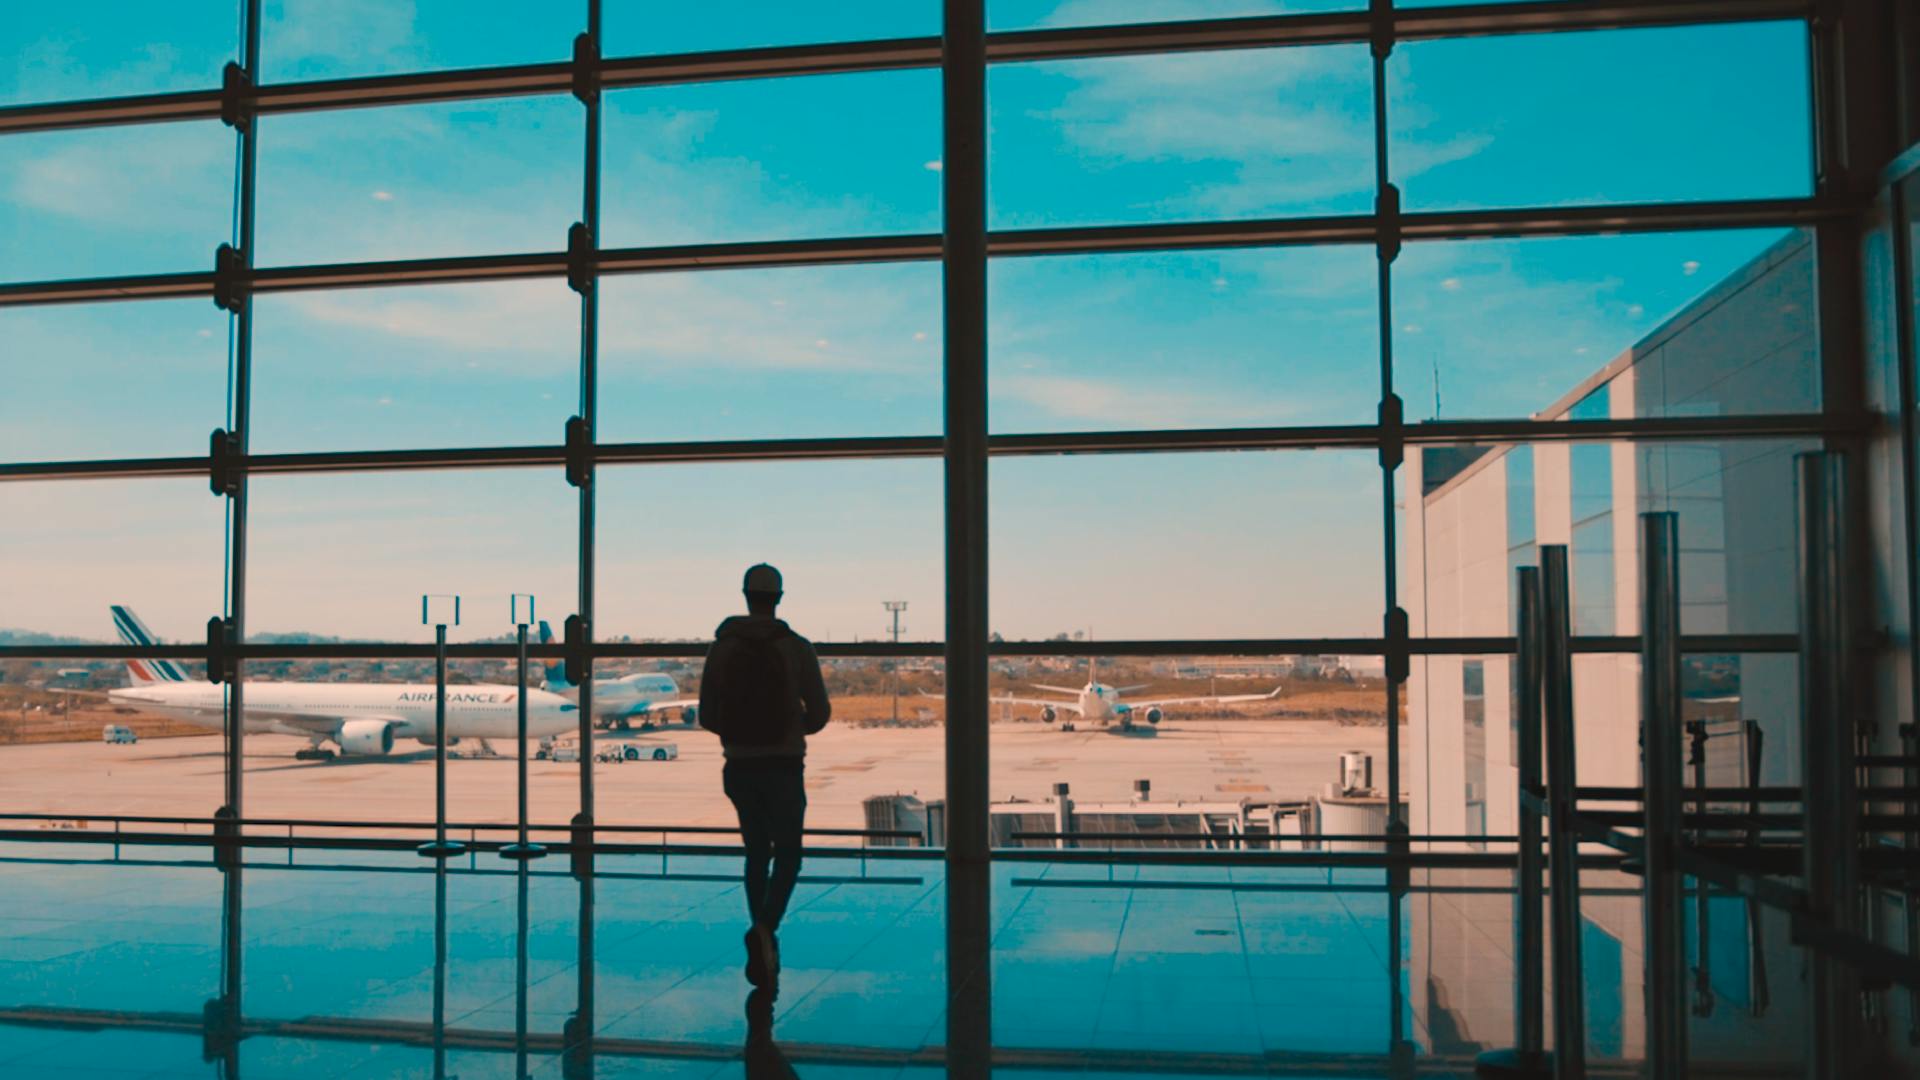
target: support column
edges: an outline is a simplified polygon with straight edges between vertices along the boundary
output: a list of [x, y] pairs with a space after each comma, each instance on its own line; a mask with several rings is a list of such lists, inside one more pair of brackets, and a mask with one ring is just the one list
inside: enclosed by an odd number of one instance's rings
[[[1804, 878], [1807, 920], [1823, 923], [1840, 933], [1857, 933], [1858, 857], [1852, 747], [1853, 727], [1847, 660], [1850, 654], [1848, 586], [1844, 570], [1848, 544], [1845, 454], [1823, 452], [1797, 455], [1797, 566], [1799, 595]], [[1860, 986], [1854, 969], [1825, 949], [1807, 948], [1808, 1030], [1807, 1075], [1818, 1078], [1859, 1075]]]
[[1646, 1022], [1647, 1080], [1684, 1080], [1687, 1066], [1687, 976], [1682, 878], [1676, 861], [1681, 840], [1683, 784], [1677, 514], [1665, 512], [1641, 514], [1642, 671], [1641, 676], [1645, 883], [1643, 948]]
[[1556, 1080], [1580, 1080], [1586, 1075], [1584, 1003], [1578, 851], [1580, 842], [1573, 823], [1577, 777], [1570, 640], [1570, 601], [1568, 549], [1564, 544], [1541, 546], [1543, 694], [1547, 773], [1554, 1044], [1552, 1058]]
[[989, 773], [988, 715], [987, 332], [985, 21], [983, 0], [946, 0], [943, 13], [943, 243], [946, 627], [947, 974], [948, 982], [947, 1064], [950, 1077], [988, 1080], [991, 1062]]

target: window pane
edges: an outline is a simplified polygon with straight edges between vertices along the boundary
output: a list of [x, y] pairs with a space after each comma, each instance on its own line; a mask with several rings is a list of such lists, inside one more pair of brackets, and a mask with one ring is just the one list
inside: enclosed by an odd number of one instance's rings
[[232, 0], [179, 0], [167, 4], [132, 2], [80, 5], [58, 4], [11, 4], [0, 27], [0, 52], [15, 58], [10, 66], [0, 68], [0, 105], [208, 89], [219, 86], [222, 66], [235, 57], [240, 6]]
[[432, 641], [434, 631], [420, 621], [423, 594], [458, 594], [462, 599], [460, 626], [450, 629], [450, 641], [497, 640], [511, 631], [509, 598], [512, 593], [532, 593], [557, 622], [576, 607], [577, 495], [556, 469], [254, 477], [250, 486], [248, 634], [250, 640]]
[[[907, 601], [901, 624], [903, 640], [937, 640], [945, 635], [939, 462], [873, 460], [604, 468], [598, 475], [599, 542], [595, 634], [602, 641], [684, 642], [701, 657], [723, 618], [745, 613], [741, 579], [746, 568], [764, 560], [784, 573], [785, 594], [778, 613], [796, 632], [817, 643], [874, 642], [892, 636], [887, 601]], [[944, 737], [938, 719], [944, 687], [937, 661], [917, 659], [890, 662], [834, 658], [822, 663], [834, 720], [808, 743], [809, 827], [866, 828], [867, 798], [909, 793], [926, 804], [944, 793]], [[734, 814], [720, 790], [718, 739], [690, 725], [683, 708], [657, 701], [697, 699], [705, 664], [698, 658], [682, 661], [605, 661], [594, 697], [597, 723], [634, 730], [652, 724], [664, 730], [608, 734], [609, 747], [634, 739], [641, 754], [670, 741], [680, 756], [644, 783], [622, 784], [598, 817], [630, 823], [732, 825]], [[635, 714], [641, 700], [653, 703], [649, 712]], [[897, 687], [900, 723], [893, 723]]]
[[791, 5], [752, 0], [731, 0], [701, 5], [665, 5], [639, 0], [616, 0], [605, 5], [604, 53], [611, 57], [940, 35], [940, 5], [932, 0], [845, 0], [829, 5]]
[[781, 569], [787, 582], [781, 615], [808, 637], [821, 642], [877, 641], [889, 623], [881, 602], [907, 599], [912, 605], [908, 640], [938, 639], [944, 635], [940, 464], [936, 461], [785, 462], [607, 468], [599, 473], [596, 637], [603, 640], [709, 641], [722, 618], [742, 612], [741, 580], [746, 567], [765, 561]]
[[996, 459], [991, 464], [993, 629], [1010, 639], [1041, 640], [1079, 633], [1092, 639], [1367, 636], [1378, 634], [1382, 609], [1379, 472], [1374, 455], [1348, 452], [1272, 452], [1237, 454], [1103, 455]]
[[[1808, 440], [1689, 442], [1538, 444], [1531, 446], [1427, 447], [1410, 455], [1402, 484], [1402, 596], [1416, 636], [1504, 635], [1511, 632], [1515, 566], [1539, 564], [1538, 544], [1569, 544], [1575, 633], [1601, 635], [1638, 633], [1639, 513], [1671, 510], [1679, 515], [1681, 627], [1688, 634], [1792, 633], [1795, 626], [1793, 520], [1781, 511], [1780, 493], [1793, 489], [1793, 455], [1814, 448]], [[1518, 529], [1529, 530], [1538, 541], [1508, 547], [1505, 538]], [[1581, 470], [1602, 474], [1583, 501]], [[1524, 498], [1513, 487], [1516, 474], [1532, 483]], [[1530, 460], [1524, 471], [1513, 466], [1522, 451]], [[1406, 491], [1425, 493], [1408, 505]]]
[[938, 72], [923, 70], [728, 82], [627, 90], [605, 95], [604, 246], [630, 246], [939, 231], [940, 112]]
[[936, 434], [941, 430], [941, 281], [938, 263], [612, 276], [601, 282], [599, 434], [602, 441], [617, 442]]
[[[1018, 832], [1122, 833], [1137, 839], [1088, 838], [1079, 847], [1238, 847], [1254, 836], [1382, 831], [1385, 813], [1384, 793], [1386, 764], [1384, 665], [1380, 656], [1249, 656], [1187, 656], [1160, 658], [1052, 656], [995, 658], [989, 678], [994, 843], [996, 847], [1068, 847], [1047, 837], [1020, 838]], [[1370, 786], [1361, 772], [1352, 786], [1353, 816], [1332, 810], [1317, 829], [1307, 805], [1324, 792], [1329, 779], [1343, 776], [1343, 752], [1367, 753], [1375, 773]], [[1072, 802], [1063, 821], [1054, 784], [1066, 782]], [[1212, 832], [1221, 838], [1215, 843], [1164, 835]]]
[[1379, 397], [1378, 380], [1366, 375], [1377, 363], [1378, 339], [1374, 257], [1371, 249], [1339, 247], [994, 260], [989, 264], [992, 424], [996, 431], [1097, 430], [1372, 422]]
[[132, 608], [163, 641], [204, 642], [206, 620], [223, 612], [224, 501], [210, 495], [205, 479], [0, 483], [0, 629], [22, 635], [20, 643], [53, 639], [94, 643], [119, 641], [109, 609], [113, 604]]
[[1809, 231], [1755, 231], [1410, 244], [1396, 264], [1394, 285], [1395, 383], [1411, 418], [1560, 417], [1593, 386], [1612, 383], [1612, 417], [1751, 415], [1818, 411], [1820, 378], [1815, 318], [1814, 255]]
[[413, 449], [422, 447], [559, 444], [565, 420], [577, 410], [579, 370], [579, 299], [561, 280], [545, 279], [505, 283], [270, 294], [255, 298], [252, 449], [261, 453], [331, 450]]
[[1409, 209], [1582, 204], [1806, 195], [1811, 192], [1812, 174], [1806, 31], [1802, 23], [1768, 23], [1662, 29], [1479, 37], [1402, 43], [1389, 60], [1392, 167]]
[[580, 214], [583, 123], [577, 101], [556, 96], [277, 115], [260, 120], [257, 262], [262, 266], [562, 250], [568, 229]]
[[990, 224], [995, 228], [1257, 217], [1291, 214], [1361, 212], [1371, 208], [1374, 188], [1370, 59], [1364, 46], [1336, 46], [1182, 54], [994, 66], [988, 73], [989, 109]]
[[0, 140], [0, 280], [32, 280], [211, 270], [216, 246], [230, 240], [235, 144], [233, 133], [214, 120], [10, 135]]
[[7, 343], [7, 390], [0, 397], [0, 461], [45, 461], [205, 454], [209, 432], [224, 425], [229, 316], [207, 301], [185, 300], [0, 308], [0, 339]]
[[565, 60], [570, 57], [572, 38], [586, 29], [584, 10], [573, 4], [528, 4], [515, 0], [266, 0], [263, 14], [262, 55], [263, 81], [276, 82]]

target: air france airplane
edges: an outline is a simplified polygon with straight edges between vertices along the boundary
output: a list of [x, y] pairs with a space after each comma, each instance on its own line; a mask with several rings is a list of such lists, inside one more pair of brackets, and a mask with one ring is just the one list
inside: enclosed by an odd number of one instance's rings
[[[331, 740], [344, 755], [379, 756], [391, 753], [396, 738], [412, 738], [430, 746], [437, 740], [434, 684], [260, 682], [248, 680], [244, 697], [245, 731], [305, 736], [312, 744], [295, 755], [301, 760], [327, 760], [336, 754], [322, 745]], [[108, 699], [116, 704], [219, 730], [225, 729], [225, 687], [190, 678], [170, 660], [127, 660], [133, 686], [108, 692]], [[467, 738], [517, 738], [517, 687], [491, 684], [448, 686], [446, 707], [448, 744]], [[576, 729], [578, 706], [544, 690], [528, 690], [528, 735], [543, 738]], [[121, 640], [140, 647], [158, 642], [131, 609], [116, 605], [110, 609]]]
[[[657, 673], [636, 673], [613, 678], [595, 678], [592, 699], [595, 727], [627, 731], [637, 721], [643, 729], [656, 726], [669, 710], [679, 709], [683, 722], [690, 726], [696, 723], [698, 699], [681, 697], [676, 682], [669, 676]], [[576, 688], [565, 677], [563, 664], [553, 663], [546, 667], [545, 689], [557, 693], [564, 693]], [[552, 641], [552, 633], [547, 621], [540, 622], [540, 642]]]
[[[1186, 704], [1219, 704], [1276, 699], [1283, 689], [1279, 685], [1266, 694], [1210, 695], [1158, 699], [1128, 702], [1121, 699], [1121, 694], [1145, 688], [1143, 686], [1117, 687], [1099, 683], [1095, 677], [1094, 664], [1090, 661], [1088, 683], [1078, 689], [1033, 683], [1035, 689], [1073, 696], [1069, 700], [1005, 696], [989, 698], [993, 704], [1027, 705], [1039, 706], [1041, 721], [1052, 724], [1062, 709], [1074, 713], [1077, 718], [1128, 733], [1135, 731], [1134, 720], [1138, 718], [1153, 729], [1164, 717], [1163, 707]], [[1061, 730], [1074, 730], [1073, 720], [1061, 723]]]

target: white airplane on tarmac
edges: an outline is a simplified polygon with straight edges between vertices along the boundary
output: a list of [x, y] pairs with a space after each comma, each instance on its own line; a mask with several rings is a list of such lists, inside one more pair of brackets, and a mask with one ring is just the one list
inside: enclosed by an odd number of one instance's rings
[[[1121, 694], [1145, 688], [1141, 686], [1117, 687], [1099, 683], [1095, 677], [1094, 662], [1089, 662], [1089, 682], [1078, 689], [1032, 683], [1035, 689], [1073, 696], [1070, 700], [1001, 696], [988, 699], [994, 704], [1039, 706], [1040, 720], [1052, 724], [1061, 710], [1073, 712], [1079, 720], [1089, 721], [1124, 734], [1136, 731], [1135, 718], [1144, 721], [1150, 732], [1164, 717], [1163, 707], [1187, 704], [1218, 704], [1267, 700], [1278, 697], [1283, 687], [1279, 686], [1265, 694], [1209, 695], [1156, 699], [1130, 702], [1122, 700]], [[1074, 720], [1061, 723], [1062, 731], [1075, 730]]]
[[[312, 745], [295, 753], [299, 760], [329, 760], [337, 755], [322, 745], [331, 740], [345, 756], [382, 756], [391, 752], [396, 738], [413, 738], [428, 746], [438, 741], [434, 684], [265, 682], [248, 680], [244, 690], [245, 731], [297, 735], [309, 739]], [[107, 692], [111, 703], [224, 731], [226, 687], [190, 677], [170, 660], [127, 660], [133, 686]], [[518, 688], [493, 684], [449, 685], [446, 700], [447, 742], [450, 747], [463, 738], [518, 738]], [[545, 690], [528, 690], [528, 736], [543, 739], [577, 728], [577, 705]], [[130, 609], [116, 605], [111, 608], [116, 629], [124, 643], [145, 646], [158, 641]]]
[[[635, 723], [644, 730], [659, 725], [670, 710], [679, 709], [681, 720], [690, 727], [696, 724], [698, 699], [682, 697], [675, 681], [669, 675], [644, 672], [609, 678], [596, 677], [593, 682], [592, 707], [595, 727], [628, 731]], [[566, 679], [562, 663], [547, 665], [544, 689], [556, 693], [565, 693], [576, 688]], [[552, 641], [552, 632], [547, 622], [541, 621], [539, 639], [543, 644]]]

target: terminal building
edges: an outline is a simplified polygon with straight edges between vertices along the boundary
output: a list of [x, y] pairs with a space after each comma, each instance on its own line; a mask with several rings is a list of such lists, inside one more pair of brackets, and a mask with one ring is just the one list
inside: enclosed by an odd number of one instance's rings
[[[1435, 447], [1410, 457], [1406, 480], [1405, 604], [1414, 634], [1429, 637], [1499, 637], [1514, 633], [1516, 567], [1538, 565], [1541, 544], [1567, 545], [1575, 636], [1637, 636], [1641, 622], [1639, 514], [1671, 510], [1679, 516], [1680, 625], [1687, 635], [1779, 635], [1795, 628], [1794, 454], [1817, 447], [1810, 440], [1754, 439], [1691, 443], [1530, 443]], [[1739, 417], [1811, 411], [1819, 407], [1813, 236], [1795, 230], [1534, 415], [1536, 422], [1690, 416]], [[1408, 680], [1407, 789], [1410, 828], [1414, 835], [1512, 838], [1518, 828], [1518, 721], [1514, 657], [1503, 655], [1416, 657]], [[1696, 725], [1701, 775], [1714, 787], [1800, 783], [1798, 661], [1793, 654], [1728, 652], [1684, 657], [1685, 721]], [[1728, 897], [1709, 908], [1709, 998], [1720, 1006], [1696, 1024], [1696, 1039], [1719, 1057], [1764, 1059], [1797, 1053], [1801, 1032], [1774, 1023], [1760, 999], [1791, 1015], [1798, 992], [1785, 919], [1771, 915], [1759, 940], [1774, 960], [1771, 986], [1756, 988], [1746, 905]], [[1472, 952], [1466, 907], [1441, 894], [1414, 904], [1414, 938], [1455, 943], [1415, 959], [1414, 995], [1464, 1041], [1496, 1046], [1513, 1037], [1509, 979], [1488, 976]], [[1641, 781], [1639, 655], [1595, 652], [1572, 657], [1579, 782], [1592, 786], [1637, 786]], [[1593, 896], [1584, 904], [1586, 962], [1612, 974], [1589, 987], [1591, 1006], [1610, 1014], [1610, 1053], [1638, 1054], [1640, 915], [1638, 905]], [[1483, 849], [1512, 842], [1461, 840], [1443, 846]]]

